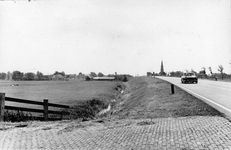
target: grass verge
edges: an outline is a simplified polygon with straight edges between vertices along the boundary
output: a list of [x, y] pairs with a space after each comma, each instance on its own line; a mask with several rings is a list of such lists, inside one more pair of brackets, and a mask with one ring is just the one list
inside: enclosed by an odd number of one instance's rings
[[114, 115], [120, 118], [132, 118], [136, 119], [141, 118], [161, 118], [174, 117], [197, 116], [222, 116], [222, 114], [215, 109], [205, 103], [197, 98], [180, 89], [176, 87], [175, 90], [175, 94], [171, 94], [170, 84], [166, 82], [156, 78], [144, 77], [136, 77], [127, 82], [125, 95], [124, 96], [115, 108]]

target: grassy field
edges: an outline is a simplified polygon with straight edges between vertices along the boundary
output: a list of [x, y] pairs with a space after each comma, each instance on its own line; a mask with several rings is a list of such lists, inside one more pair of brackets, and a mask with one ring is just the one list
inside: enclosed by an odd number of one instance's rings
[[[81, 81], [77, 80], [63, 81], [0, 81], [0, 92], [6, 93], [6, 97], [13, 97], [34, 100], [41, 101], [45, 98], [49, 98], [49, 102], [67, 104], [72, 106], [70, 118], [74, 119], [81, 118], [85, 120], [93, 119], [98, 112], [106, 107], [111, 102], [112, 108], [107, 115], [103, 115], [108, 119], [119, 119], [130, 118], [135, 119], [144, 118], [182, 117], [191, 116], [212, 116], [216, 115], [221, 116], [223, 115], [205, 103], [189, 94], [176, 87], [175, 88], [175, 94], [171, 94], [170, 84], [157, 78], [143, 77], [136, 77], [123, 84], [126, 86], [124, 93], [120, 94], [121, 90], [116, 90], [121, 83], [105, 81]], [[10, 86], [13, 84], [19, 84], [19, 86]], [[116, 101], [110, 101], [116, 98]]]
[[114, 108], [114, 116], [121, 118], [151, 118], [174, 117], [197, 116], [212, 116], [216, 115], [221, 116], [222, 114], [205, 103], [182, 90], [176, 87], [175, 88], [175, 94], [171, 94], [170, 84], [166, 82], [156, 78], [144, 77], [135, 77], [125, 84], [127, 86], [125, 94], [118, 104]]
[[[117, 84], [117, 82], [102, 81], [82, 81], [78, 80], [60, 81], [6, 81], [0, 80], [0, 92], [2, 93], [6, 93], [6, 97], [11, 97], [25, 99], [38, 101], [42, 101], [44, 98], [48, 98], [49, 102], [66, 104], [70, 105], [74, 105], [80, 101], [85, 100], [89, 100], [93, 98], [98, 98], [104, 100], [108, 100], [114, 96], [115, 88]], [[19, 86], [10, 86], [14, 84], [19, 84]]]

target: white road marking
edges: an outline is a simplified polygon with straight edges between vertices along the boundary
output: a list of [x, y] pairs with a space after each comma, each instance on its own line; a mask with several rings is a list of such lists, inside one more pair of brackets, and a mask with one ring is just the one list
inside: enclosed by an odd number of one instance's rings
[[192, 94], [197, 96], [207, 101], [209, 101], [209, 102], [214, 104], [222, 108], [223, 109], [224, 109], [229, 112], [231, 113], [231, 110], [213, 101], [209, 99], [194, 92], [184, 87], [177, 86], [179, 87], [186, 91], [187, 91]]
[[[228, 108], [221, 105], [205, 97], [190, 90], [184, 86], [174, 82], [168, 81], [162, 78], [158, 78], [164, 80], [170, 83], [170, 84], [174, 84], [176, 86], [189, 93], [205, 102], [213, 107], [222, 113], [226, 115], [227, 119], [230, 119], [231, 121], [231, 109], [228, 109]], [[201, 83], [200, 85], [202, 85]]]

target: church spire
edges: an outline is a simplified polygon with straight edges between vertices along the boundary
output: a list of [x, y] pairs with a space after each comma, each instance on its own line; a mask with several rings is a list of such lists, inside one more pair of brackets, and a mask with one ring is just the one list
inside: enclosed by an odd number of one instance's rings
[[160, 72], [163, 73], [164, 71], [163, 61], [161, 61], [161, 68]]
[[166, 75], [164, 71], [163, 61], [162, 59], [161, 64], [160, 75], [163, 76], [165, 76]]

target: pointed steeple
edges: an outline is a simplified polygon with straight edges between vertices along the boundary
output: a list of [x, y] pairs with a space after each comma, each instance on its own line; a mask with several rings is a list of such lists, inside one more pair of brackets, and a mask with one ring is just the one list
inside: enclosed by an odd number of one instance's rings
[[161, 68], [160, 73], [163, 74], [164, 70], [163, 61], [161, 61]]
[[158, 73], [162, 76], [165, 76], [166, 75], [164, 71], [163, 60], [161, 62], [161, 66], [160, 73]]

